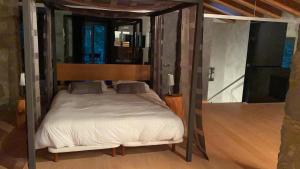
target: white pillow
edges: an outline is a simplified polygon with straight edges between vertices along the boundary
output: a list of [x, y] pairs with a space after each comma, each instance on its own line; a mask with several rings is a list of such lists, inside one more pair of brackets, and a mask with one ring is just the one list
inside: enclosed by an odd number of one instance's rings
[[[148, 84], [144, 82], [139, 81], [127, 80], [118, 80], [120, 81], [113, 82], [113, 86], [116, 90], [116, 86], [119, 84], [130, 83], [143, 83], [145, 85], [145, 89], [147, 93], [151, 91], [151, 90]], [[104, 91], [103, 88], [102, 90]]]

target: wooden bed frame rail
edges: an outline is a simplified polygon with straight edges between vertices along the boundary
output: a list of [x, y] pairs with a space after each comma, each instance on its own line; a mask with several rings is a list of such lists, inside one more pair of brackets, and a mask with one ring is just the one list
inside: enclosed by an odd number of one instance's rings
[[[125, 156], [125, 146], [122, 145], [118, 148], [120, 148], [120, 154], [121, 156]], [[114, 157], [117, 155], [117, 148], [111, 148], [111, 156]], [[58, 162], [58, 153], [54, 153], [52, 154], [53, 156], [53, 162]], [[176, 153], [176, 144], [171, 144], [171, 151], [175, 153]]]

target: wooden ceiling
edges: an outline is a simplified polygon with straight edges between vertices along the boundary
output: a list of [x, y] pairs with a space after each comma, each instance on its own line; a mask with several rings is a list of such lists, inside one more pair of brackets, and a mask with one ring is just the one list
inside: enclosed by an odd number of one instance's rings
[[300, 17], [300, 0], [204, 0], [204, 4], [205, 12], [211, 14], [232, 15], [240, 16], [257, 17], [280, 18], [284, 12], [294, 15], [296, 17]]

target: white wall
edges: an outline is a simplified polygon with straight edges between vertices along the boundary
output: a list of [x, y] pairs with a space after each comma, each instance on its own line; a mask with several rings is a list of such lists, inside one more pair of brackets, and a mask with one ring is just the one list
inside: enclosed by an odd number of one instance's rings
[[[215, 81], [209, 82], [208, 89], [208, 99], [214, 95], [244, 74], [245, 74], [249, 34], [250, 28], [250, 21], [237, 21], [233, 23], [228, 23], [214, 22], [210, 24], [210, 28], [205, 28], [212, 31], [211, 41], [210, 64], [211, 67], [215, 67]], [[237, 83], [210, 101], [215, 103], [222, 102], [242, 102], [244, 78]], [[208, 40], [204, 38], [204, 43]]]

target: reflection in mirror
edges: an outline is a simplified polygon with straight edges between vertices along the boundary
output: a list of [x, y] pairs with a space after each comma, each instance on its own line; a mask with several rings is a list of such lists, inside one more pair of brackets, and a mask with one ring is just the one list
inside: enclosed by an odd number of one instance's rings
[[127, 19], [101, 18], [77, 15], [66, 11], [56, 10], [55, 13], [55, 26], [56, 48], [57, 63], [73, 63], [96, 64], [147, 64], [149, 60], [148, 55], [149, 50], [150, 18]]

